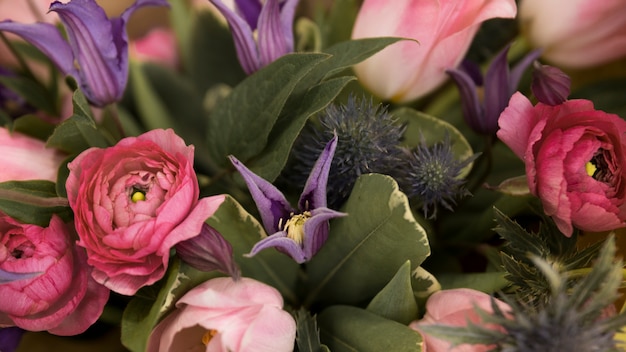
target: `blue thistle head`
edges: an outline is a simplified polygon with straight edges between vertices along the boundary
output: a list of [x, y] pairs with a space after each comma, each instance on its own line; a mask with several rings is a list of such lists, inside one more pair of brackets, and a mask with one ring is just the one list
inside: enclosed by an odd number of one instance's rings
[[440, 205], [451, 211], [459, 198], [470, 195], [469, 191], [464, 188], [465, 179], [459, 177], [463, 168], [473, 161], [477, 154], [464, 160], [458, 160], [452, 150], [452, 144], [448, 135], [443, 140], [428, 147], [423, 137], [419, 146], [405, 152], [405, 160], [402, 164], [401, 175], [399, 179], [400, 188], [406, 193], [409, 198], [415, 198], [421, 202], [424, 215], [429, 218], [435, 218], [437, 214], [437, 207]]
[[402, 161], [402, 152], [399, 147], [405, 128], [396, 121], [382, 105], [374, 105], [372, 101], [364, 98], [360, 99], [350, 96], [345, 105], [330, 105], [318, 117], [318, 123], [311, 123], [307, 126], [294, 146], [291, 164], [282, 175], [282, 179], [295, 187], [302, 188], [315, 162], [327, 143], [332, 139], [335, 133], [338, 138], [338, 143], [332, 163], [328, 180], [328, 203], [331, 208], [338, 208], [348, 197], [356, 180], [360, 175], [370, 173], [378, 173], [392, 175]]

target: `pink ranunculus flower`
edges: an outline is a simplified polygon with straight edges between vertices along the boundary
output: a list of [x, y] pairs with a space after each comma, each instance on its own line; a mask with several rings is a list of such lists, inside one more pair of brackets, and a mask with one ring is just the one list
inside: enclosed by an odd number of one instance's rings
[[87, 250], [89, 264], [95, 267], [92, 274], [96, 281], [121, 294], [132, 295], [142, 286], [153, 284], [163, 276], [167, 268], [170, 249], [176, 244], [199, 234], [206, 219], [210, 217], [224, 200], [223, 195], [199, 199], [199, 186], [193, 166], [194, 146], [189, 146], [170, 129], [166, 130], [156, 129], [138, 136], [124, 138], [111, 148], [91, 148], [81, 153], [68, 165], [70, 172], [66, 185], [70, 205], [74, 213], [79, 240], [78, 244]]
[[411, 38], [418, 42], [404, 41], [391, 45], [363, 62], [355, 66], [356, 75], [365, 87], [381, 98], [397, 102], [407, 102], [423, 96], [432, 91], [447, 79], [446, 69], [455, 68], [465, 55], [482, 21], [493, 18], [514, 18], [517, 10], [514, 0], [385, 0], [365, 0], [358, 14], [352, 33], [352, 39], [388, 36]]
[[611, 230], [626, 226], [626, 174], [623, 169], [626, 164], [626, 121], [616, 115], [594, 109], [593, 102], [586, 100], [569, 100], [560, 105], [552, 106], [540, 103], [535, 106], [519, 92], [513, 95], [508, 106], [500, 116], [497, 137], [510, 147], [514, 153], [524, 161], [529, 189], [532, 194], [540, 198], [545, 213], [553, 218], [560, 231], [569, 238], [573, 232], [573, 227], [592, 232]]
[[129, 54], [132, 59], [142, 62], [153, 62], [174, 70], [178, 69], [179, 63], [179, 59], [177, 41], [173, 30], [159, 27], [151, 30], [144, 36], [134, 40], [129, 43]]
[[33, 224], [23, 224], [0, 212], [0, 271], [19, 274], [38, 273], [37, 276], [25, 278], [0, 285], [0, 327], [15, 326], [31, 331], [45, 331], [59, 335], [75, 335], [83, 332], [97, 320], [102, 312], [109, 296], [109, 289], [95, 282], [90, 276], [85, 251], [75, 245], [72, 239], [72, 227], [65, 223], [57, 216], [52, 217], [48, 227], [43, 228]]
[[[482, 292], [471, 289], [464, 288], [439, 291], [430, 296], [426, 304], [426, 313], [422, 319], [415, 321], [410, 324], [411, 328], [421, 333], [424, 340], [424, 347], [423, 352], [437, 352], [441, 351], [454, 352], [482, 352], [489, 351], [494, 347], [485, 345], [462, 344], [450, 349], [452, 343], [447, 341], [431, 336], [420, 330], [420, 326], [437, 324], [462, 327], [467, 325], [469, 321], [476, 324], [482, 324], [482, 321], [476, 310], [476, 306], [486, 312], [492, 313], [492, 298], [500, 310], [506, 313], [510, 311], [510, 307], [505, 303]], [[486, 323], [485, 327], [501, 330], [501, 327]]]
[[9, 132], [7, 128], [0, 127], [0, 164], [3, 168], [0, 174], [0, 182], [16, 180], [48, 180], [56, 183], [58, 170], [62, 162], [67, 156], [56, 149], [46, 148], [45, 142], [17, 132]]
[[296, 331], [295, 319], [287, 312], [283, 310], [283, 298], [275, 288], [249, 278], [242, 278], [236, 281], [230, 278], [214, 278], [196, 287], [184, 295], [176, 304], [176, 309], [158, 324], [151, 334], [148, 344], [147, 352], [204, 351], [270, 352], [293, 351]]
[[545, 59], [556, 65], [571, 68], [584, 68], [606, 63], [619, 58], [626, 56], [626, 3], [622, 0], [605, 0], [601, 1], [591, 0], [522, 0], [520, 4], [519, 17], [521, 27], [531, 44], [544, 50], [542, 54]]

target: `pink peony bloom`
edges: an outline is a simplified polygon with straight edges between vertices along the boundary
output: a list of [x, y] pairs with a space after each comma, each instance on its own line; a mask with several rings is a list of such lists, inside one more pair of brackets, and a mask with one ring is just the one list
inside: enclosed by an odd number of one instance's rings
[[175, 35], [171, 29], [159, 28], [153, 29], [144, 36], [129, 43], [129, 53], [132, 58], [138, 61], [145, 62], [153, 62], [174, 70], [178, 68], [179, 63], [179, 59], [177, 43]]
[[520, 24], [523, 31], [534, 46], [544, 49], [542, 57], [557, 65], [572, 68], [582, 68], [602, 64], [626, 56], [626, 5], [623, 0], [553, 0], [549, 1], [539, 0], [521, 0], [519, 12]]
[[66, 185], [69, 203], [75, 215], [76, 228], [80, 239], [78, 244], [86, 248], [88, 256], [88, 263], [94, 267], [92, 274], [96, 281], [121, 294], [132, 295], [142, 286], [152, 284], [163, 276], [167, 268], [170, 249], [176, 244], [199, 234], [206, 219], [210, 217], [224, 200], [224, 196], [214, 196], [198, 200], [199, 188], [193, 165], [194, 146], [189, 146], [170, 129], [164, 130], [152, 130], [137, 137], [124, 138], [116, 145], [107, 149], [91, 148], [83, 152], [68, 165], [70, 172]]
[[356, 19], [352, 34], [353, 39], [372, 37], [391, 36], [415, 39], [418, 42], [406, 41], [393, 44], [355, 67], [356, 74], [362, 84], [379, 97], [396, 102], [407, 102], [423, 96], [432, 91], [447, 79], [446, 69], [455, 68], [465, 55], [476, 32], [483, 21], [496, 17], [507, 18], [515, 18], [516, 10], [515, 0], [393, 0], [365, 0]]
[[[420, 326], [436, 324], [455, 326], [467, 326], [468, 320], [476, 324], [481, 323], [481, 319], [476, 311], [475, 306], [487, 312], [493, 312], [492, 305], [492, 297], [482, 292], [471, 289], [462, 288], [439, 291], [430, 296], [426, 304], [426, 313], [422, 320], [415, 321], [410, 324], [411, 328], [421, 333], [424, 340], [424, 347], [423, 352], [437, 352], [441, 351], [454, 352], [483, 352], [491, 350], [494, 346], [465, 344], [459, 345], [454, 348], [450, 348], [451, 343], [428, 335], [420, 330]], [[510, 307], [505, 303], [497, 299], [494, 299], [498, 307], [504, 312], [510, 311]], [[493, 329], [502, 329], [496, 326], [492, 326]]]
[[539, 103], [535, 106], [519, 92], [514, 94], [499, 120], [500, 129], [497, 133], [498, 138], [510, 147], [517, 156], [525, 162], [528, 185], [531, 193], [541, 199], [545, 213], [553, 218], [560, 231], [568, 237], [572, 235], [574, 226], [585, 231], [606, 231], [626, 226], [626, 174], [622, 169], [626, 161], [626, 122], [618, 116], [594, 109], [592, 102], [587, 100], [569, 100], [560, 105], [552, 106]]
[[16, 180], [33, 180], [38, 179], [56, 182], [58, 170], [66, 155], [57, 150], [46, 148], [45, 142], [17, 132], [10, 132], [5, 128], [0, 128], [0, 165], [2, 165], [2, 171], [0, 174], [0, 182]]
[[15, 326], [31, 331], [47, 331], [59, 335], [75, 335], [83, 332], [98, 319], [109, 296], [109, 290], [103, 286], [98, 284], [90, 277], [84, 250], [75, 246], [71, 238], [71, 227], [65, 224], [59, 217], [53, 216], [48, 227], [44, 228], [34, 225], [21, 223], [0, 212], [0, 270], [11, 273], [40, 273], [36, 276], [25, 278], [0, 285], [0, 327]]
[[196, 287], [183, 296], [176, 304], [177, 309], [160, 322], [150, 335], [147, 352], [202, 351], [239, 351], [272, 352], [293, 351], [296, 331], [296, 323], [292, 316], [282, 309], [283, 300], [279, 292], [272, 287], [249, 278], [245, 278], [235, 281], [230, 278], [214, 278]]

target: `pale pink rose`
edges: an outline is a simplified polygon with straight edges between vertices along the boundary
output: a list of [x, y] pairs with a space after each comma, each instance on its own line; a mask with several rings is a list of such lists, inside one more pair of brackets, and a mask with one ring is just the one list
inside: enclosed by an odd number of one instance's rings
[[15, 326], [31, 331], [45, 331], [59, 335], [75, 335], [83, 332], [98, 319], [109, 296], [109, 289], [96, 283], [90, 276], [84, 250], [76, 246], [71, 238], [71, 227], [66, 224], [57, 216], [53, 216], [48, 227], [44, 228], [34, 225], [21, 223], [0, 212], [0, 270], [12, 273], [40, 273], [36, 276], [0, 285], [0, 327]]
[[419, 42], [405, 41], [393, 44], [365, 61], [355, 66], [356, 75], [365, 87], [381, 98], [397, 102], [407, 102], [423, 96], [432, 91], [448, 78], [444, 70], [456, 67], [465, 55], [477, 30], [483, 21], [493, 18], [513, 18], [516, 14], [515, 0], [393, 0], [365, 0], [358, 14], [352, 33], [352, 39], [388, 36], [411, 38]]
[[498, 138], [510, 147], [514, 153], [524, 161], [528, 185], [531, 193], [540, 198], [545, 213], [553, 218], [560, 231], [569, 238], [573, 232], [573, 227], [592, 232], [607, 231], [626, 226], [626, 174], [623, 169], [626, 164], [626, 121], [616, 115], [594, 109], [593, 102], [586, 100], [569, 100], [559, 105], [552, 106], [540, 103], [535, 106], [519, 92], [513, 95], [508, 105], [499, 118]]
[[[482, 324], [482, 320], [476, 311], [475, 306], [487, 312], [493, 313], [492, 304], [492, 298], [495, 302], [499, 309], [506, 313], [510, 311], [510, 307], [505, 303], [482, 292], [471, 289], [462, 288], [439, 291], [431, 295], [426, 304], [426, 312], [423, 319], [415, 321], [410, 324], [411, 328], [421, 333], [424, 340], [424, 347], [423, 352], [438, 352], [442, 351], [451, 352], [483, 352], [491, 350], [493, 346], [467, 344], [462, 344], [450, 349], [451, 343], [448, 341], [433, 337], [420, 330], [421, 326], [437, 324], [462, 327], [467, 325], [468, 320], [477, 324]], [[502, 330], [501, 327], [485, 324], [485, 327]]]
[[167, 268], [170, 250], [176, 243], [198, 235], [206, 219], [210, 217], [224, 200], [224, 195], [199, 199], [199, 186], [193, 166], [194, 147], [186, 145], [184, 141], [171, 130], [152, 130], [137, 137], [124, 138], [111, 148], [91, 148], [81, 153], [68, 165], [70, 172], [66, 185], [70, 206], [74, 212], [77, 231], [80, 239], [78, 244], [87, 250], [89, 264], [95, 267], [92, 274], [96, 281], [121, 294], [132, 295], [142, 286], [153, 284], [163, 276]]
[[142, 37], [129, 43], [129, 54], [132, 59], [142, 62], [152, 62], [157, 63], [174, 70], [178, 68], [179, 60], [177, 41], [174, 33], [171, 29], [161, 28], [155, 28]]
[[522, 30], [534, 46], [545, 49], [542, 54], [544, 58], [552, 63], [563, 67], [576, 68], [582, 68], [602, 64], [626, 56], [626, 3], [622, 0], [549, 0], [522, 0], [520, 4], [519, 17]]
[[2, 165], [2, 170], [0, 173], [0, 182], [16, 180], [48, 180], [56, 183], [58, 170], [61, 164], [67, 155], [55, 149], [45, 147], [45, 142], [23, 134], [15, 132], [9, 132], [6, 128], [0, 127], [0, 165]]
[[293, 351], [295, 338], [296, 326], [294, 318], [283, 309], [283, 298], [275, 288], [249, 278], [242, 278], [236, 281], [230, 278], [214, 278], [196, 287], [184, 295], [176, 304], [176, 309], [158, 324], [150, 336], [147, 352], [205, 351], [270, 352]]

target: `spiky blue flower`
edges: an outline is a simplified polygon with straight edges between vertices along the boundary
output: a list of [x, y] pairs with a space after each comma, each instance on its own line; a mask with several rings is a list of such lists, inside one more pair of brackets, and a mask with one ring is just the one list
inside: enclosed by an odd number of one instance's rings
[[381, 105], [374, 105], [372, 101], [364, 98], [360, 99], [350, 96], [345, 105], [333, 104], [327, 107], [323, 113], [319, 115], [319, 124], [315, 126], [312, 122], [302, 134], [293, 149], [292, 164], [282, 176], [288, 182], [297, 187], [302, 187], [308, 174], [327, 143], [337, 134], [338, 143], [331, 166], [328, 183], [328, 202], [330, 207], [337, 208], [347, 199], [358, 177], [363, 174], [374, 173], [388, 174], [393, 176], [402, 160], [402, 152], [399, 147], [405, 128]]
[[474, 160], [477, 155], [461, 160], [456, 157], [453, 152], [450, 137], [446, 136], [444, 140], [428, 146], [423, 138], [419, 146], [406, 151], [406, 160], [402, 167], [402, 175], [399, 180], [400, 188], [406, 193], [409, 198], [416, 198], [421, 202], [424, 215], [430, 218], [435, 218], [437, 214], [437, 207], [440, 205], [447, 209], [452, 211], [457, 199], [469, 195], [469, 191], [464, 187], [465, 179], [460, 177], [462, 169]]

